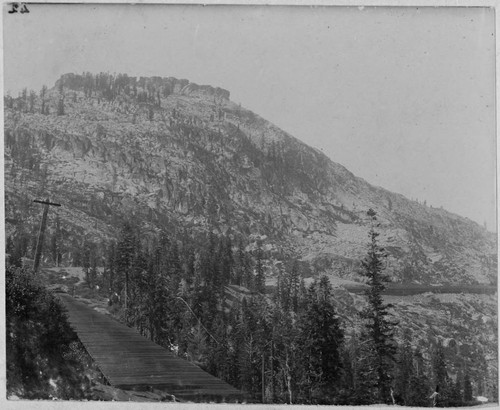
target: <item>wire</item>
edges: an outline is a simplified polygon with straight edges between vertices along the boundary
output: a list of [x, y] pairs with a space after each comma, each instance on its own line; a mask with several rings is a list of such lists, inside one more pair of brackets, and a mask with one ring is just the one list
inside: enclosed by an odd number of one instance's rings
[[176, 299], [180, 299], [187, 307], [192, 314], [198, 321], [199, 324], [206, 332], [216, 343], [220, 345], [220, 343], [205, 327], [186, 301], [181, 297], [177, 295]]

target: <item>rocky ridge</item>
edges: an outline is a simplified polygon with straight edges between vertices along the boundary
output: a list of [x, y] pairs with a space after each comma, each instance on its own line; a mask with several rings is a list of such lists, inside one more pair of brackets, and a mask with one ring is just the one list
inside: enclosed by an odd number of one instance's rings
[[[389, 254], [387, 270], [395, 282], [412, 283], [496, 283], [496, 247], [494, 235], [470, 220], [440, 209], [432, 208], [370, 184], [255, 114], [229, 100], [230, 93], [223, 89], [193, 84], [186, 80], [159, 77], [134, 79], [135, 92], [116, 92], [111, 99], [102, 89], [89, 96], [85, 90], [85, 77], [67, 73], [47, 93], [51, 115], [38, 114], [38, 99], [32, 112], [7, 108], [5, 112], [5, 178], [7, 234], [15, 234], [20, 229], [29, 229], [23, 221], [35, 223], [40, 210], [29, 201], [38, 196], [57, 198], [64, 206], [58, 211], [67, 243], [77, 244], [83, 235], [91, 240], [112, 239], [116, 234], [116, 222], [124, 215], [132, 215], [142, 221], [145, 236], [154, 234], [160, 226], [173, 225], [195, 230], [231, 231], [252, 238], [263, 238], [269, 256], [268, 275], [277, 274], [272, 261], [274, 255], [295, 254], [312, 265], [314, 271], [358, 281], [357, 268], [366, 248], [368, 226], [365, 216], [367, 208], [373, 208], [378, 214], [381, 243]], [[58, 101], [64, 97], [64, 115], [56, 115]], [[71, 245], [62, 258], [71, 264]], [[141, 92], [151, 97], [145, 102], [138, 101]]]

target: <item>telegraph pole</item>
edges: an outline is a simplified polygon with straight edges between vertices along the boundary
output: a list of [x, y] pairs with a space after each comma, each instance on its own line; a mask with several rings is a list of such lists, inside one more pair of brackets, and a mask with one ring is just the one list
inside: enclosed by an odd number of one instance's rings
[[49, 206], [56, 206], [60, 208], [61, 204], [53, 203], [49, 202], [49, 197], [45, 201], [35, 200], [32, 202], [39, 203], [45, 205], [42, 217], [36, 248], [34, 264], [34, 274], [36, 274], [38, 270], [41, 256], [46, 225]]

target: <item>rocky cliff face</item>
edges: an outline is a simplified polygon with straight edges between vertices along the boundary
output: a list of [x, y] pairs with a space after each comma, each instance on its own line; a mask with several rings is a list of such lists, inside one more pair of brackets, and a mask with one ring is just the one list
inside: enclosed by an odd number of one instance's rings
[[[371, 207], [378, 213], [380, 241], [388, 253], [386, 270], [396, 283], [451, 284], [496, 283], [496, 237], [472, 221], [441, 209], [431, 208], [366, 182], [257, 115], [232, 102], [228, 91], [172, 78], [131, 78], [124, 76], [66, 74], [42, 97], [5, 99], [5, 197], [6, 237], [14, 238], [32, 258], [42, 209], [33, 199], [50, 198], [63, 206], [50, 211], [43, 259], [49, 265], [58, 260], [64, 265], [78, 265], [77, 256], [86, 241], [98, 244], [97, 252], [116, 237], [124, 219], [132, 219], [140, 228], [142, 240], [146, 243], [162, 229], [168, 232], [189, 232], [194, 238], [199, 233], [210, 231], [245, 237], [250, 251], [258, 239], [262, 240], [268, 285], [272, 285], [287, 259], [299, 258], [303, 276], [327, 273], [334, 285], [337, 310], [348, 332], [359, 322], [358, 313], [365, 303], [362, 295], [350, 293], [342, 286], [361, 280], [357, 270], [367, 248], [369, 227], [365, 212]], [[497, 382], [497, 295], [422, 294], [409, 297], [386, 296], [402, 329], [408, 330], [415, 345], [428, 346], [441, 341], [445, 348], [452, 378], [466, 362], [478, 384], [477, 391], [495, 397]]]
[[370, 184], [255, 114], [232, 102], [228, 91], [172, 78], [97, 77], [93, 82], [85, 75], [66, 74], [46, 94], [44, 105], [49, 107], [49, 114], [40, 114], [42, 102], [38, 96], [31, 107], [20, 99], [6, 102], [5, 119], [5, 182], [7, 235], [15, 235], [22, 231], [35, 232], [41, 210], [31, 202], [33, 198], [50, 197], [64, 205], [57, 211], [66, 248], [62, 259], [70, 264], [73, 250], [85, 237], [89, 240], [111, 239], [116, 235], [118, 222], [125, 216], [132, 217], [141, 223], [145, 239], [162, 227], [176, 226], [196, 231], [231, 231], [254, 239], [262, 237], [270, 259], [268, 275], [273, 276], [273, 258], [293, 254], [310, 263], [313, 270], [348, 279], [358, 280], [357, 267], [366, 250], [368, 226], [366, 211], [372, 207], [378, 214], [381, 243], [389, 253], [387, 270], [396, 282], [432, 283], [488, 283], [496, 281], [496, 245], [494, 235], [470, 220], [440, 209], [431, 208]]

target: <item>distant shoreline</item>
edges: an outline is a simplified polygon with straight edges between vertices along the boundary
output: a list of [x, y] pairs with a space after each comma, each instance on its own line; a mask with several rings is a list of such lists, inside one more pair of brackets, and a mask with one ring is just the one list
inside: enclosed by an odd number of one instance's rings
[[[497, 291], [497, 287], [492, 285], [419, 285], [393, 284], [386, 287], [388, 288], [381, 293], [385, 295], [403, 296], [427, 293], [431, 293], [442, 294], [446, 293], [457, 294], [461, 293], [476, 294], [495, 294]], [[359, 294], [364, 292], [366, 288], [360, 284], [359, 286], [349, 285], [343, 287], [351, 293]]]

